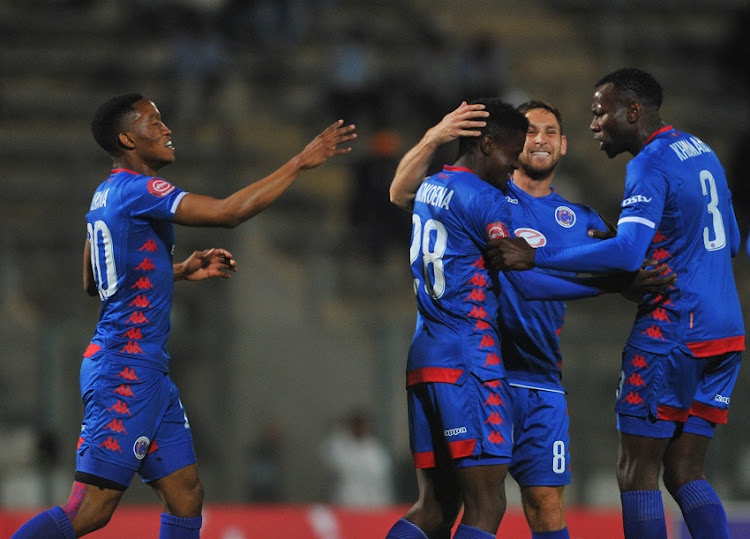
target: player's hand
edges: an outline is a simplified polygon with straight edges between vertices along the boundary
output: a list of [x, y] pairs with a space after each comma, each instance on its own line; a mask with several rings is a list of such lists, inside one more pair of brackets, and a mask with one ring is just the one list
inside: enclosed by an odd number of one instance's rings
[[207, 249], [208, 250], [195, 251], [183, 262], [175, 265], [175, 280], [183, 279], [193, 281], [197, 281], [217, 277], [228, 279], [232, 273], [237, 271], [237, 265], [231, 253], [224, 249], [217, 248]]
[[645, 260], [635, 277], [628, 287], [622, 293], [623, 297], [631, 301], [639, 303], [645, 294], [661, 294], [668, 290], [677, 280], [677, 274], [671, 271], [667, 264], [659, 264], [654, 260]]
[[464, 100], [455, 110], [445, 115], [439, 123], [428, 130], [426, 135], [431, 141], [437, 145], [442, 145], [451, 142], [460, 137], [477, 137], [481, 135], [480, 129], [487, 124], [483, 119], [489, 117], [489, 112], [485, 111], [485, 104], [468, 104]]
[[339, 120], [329, 126], [312, 140], [308, 144], [299, 155], [301, 168], [306, 169], [317, 167], [335, 155], [349, 153], [352, 147], [340, 147], [340, 145], [356, 138], [355, 124], [345, 125], [343, 120]]
[[524, 238], [503, 238], [501, 239], [489, 240], [487, 246], [486, 259], [491, 267], [498, 270], [527, 270], [534, 267], [535, 251]]

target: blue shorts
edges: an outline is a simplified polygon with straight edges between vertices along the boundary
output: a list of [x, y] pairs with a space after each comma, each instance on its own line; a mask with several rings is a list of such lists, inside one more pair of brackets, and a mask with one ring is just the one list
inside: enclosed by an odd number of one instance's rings
[[418, 383], [407, 388], [408, 410], [411, 448], [416, 468], [431, 468], [449, 466], [462, 467], [484, 465], [509, 464], [512, 452], [512, 426], [510, 406], [505, 406], [509, 401], [508, 384], [502, 379], [482, 381], [474, 375], [466, 376], [462, 384], [431, 382]]
[[131, 367], [117, 356], [117, 362], [109, 361], [112, 357], [103, 351], [83, 359], [80, 374], [80, 382], [84, 408], [84, 416], [77, 450], [76, 471], [103, 478], [127, 487], [135, 473], [139, 474], [144, 482], [151, 482], [162, 478], [196, 461], [191, 432], [186, 414], [180, 401], [178, 389], [166, 373], [140, 366]]
[[712, 437], [714, 425], [726, 423], [730, 398], [739, 373], [741, 352], [733, 352], [706, 358], [697, 358], [676, 348], [667, 354], [654, 354], [626, 345], [623, 355], [622, 368], [615, 410], [618, 415], [618, 429], [623, 433], [659, 438], [670, 438], [679, 430]]
[[565, 394], [563, 393], [510, 386], [513, 416], [513, 453], [509, 472], [520, 486], [558, 486], [571, 484], [571, 475], [569, 445], [569, 418]]

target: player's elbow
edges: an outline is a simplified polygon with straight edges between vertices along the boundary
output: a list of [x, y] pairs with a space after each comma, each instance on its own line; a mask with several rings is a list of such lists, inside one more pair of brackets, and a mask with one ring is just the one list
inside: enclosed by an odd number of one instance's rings
[[413, 194], [404, 193], [397, 189], [394, 189], [392, 185], [389, 191], [390, 202], [396, 206], [406, 211], [411, 211], [413, 208], [413, 202], [414, 198]]

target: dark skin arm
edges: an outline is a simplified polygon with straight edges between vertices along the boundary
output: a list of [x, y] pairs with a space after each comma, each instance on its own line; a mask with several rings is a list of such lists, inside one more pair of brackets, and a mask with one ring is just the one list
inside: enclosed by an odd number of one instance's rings
[[[225, 249], [214, 248], [203, 250], [196, 250], [183, 261], [173, 264], [173, 273], [175, 281], [181, 280], [196, 281], [217, 277], [227, 279], [231, 278], [231, 274], [237, 271], [237, 265], [231, 253]], [[89, 296], [97, 296], [98, 292], [93, 273], [93, 268], [91, 262], [91, 252], [88, 239], [86, 239], [83, 256], [83, 289]]]

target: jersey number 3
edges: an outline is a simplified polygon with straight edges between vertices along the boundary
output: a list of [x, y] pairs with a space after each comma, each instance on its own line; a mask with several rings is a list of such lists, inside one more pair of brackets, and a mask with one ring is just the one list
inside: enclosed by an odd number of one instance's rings
[[[446, 284], [444, 272], [443, 258], [447, 245], [447, 231], [442, 223], [433, 219], [428, 219], [423, 225], [418, 214], [412, 214], [412, 242], [410, 248], [410, 264], [414, 264], [421, 253], [425, 291], [434, 299], [439, 299], [445, 292]], [[415, 279], [415, 293], [418, 285]]]
[[713, 239], [711, 239], [711, 233], [708, 226], [704, 227], [703, 234], [704, 245], [707, 251], [715, 251], [724, 248], [726, 244], [726, 235], [722, 215], [718, 207], [719, 198], [715, 180], [712, 174], [707, 170], [700, 171], [700, 179], [703, 196], [709, 198], [707, 206], [707, 212], [712, 217]]

